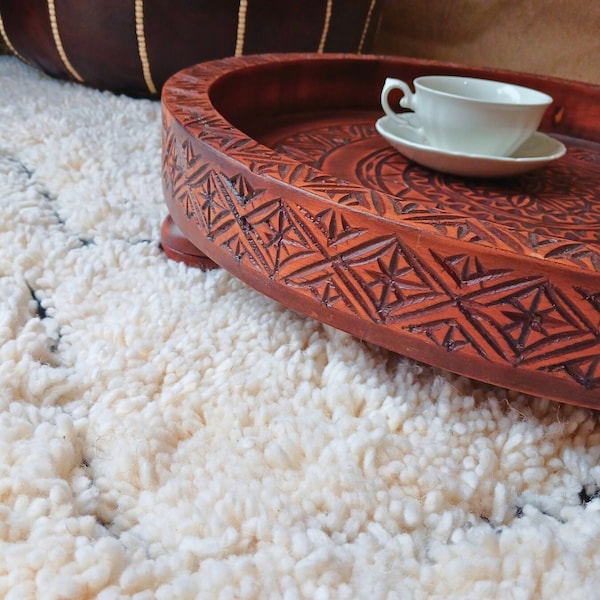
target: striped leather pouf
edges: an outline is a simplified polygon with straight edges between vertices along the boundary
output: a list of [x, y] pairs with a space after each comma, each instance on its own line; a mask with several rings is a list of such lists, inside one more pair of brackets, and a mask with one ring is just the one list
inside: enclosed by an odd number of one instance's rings
[[369, 51], [378, 22], [381, 0], [0, 0], [0, 35], [12, 53], [54, 77], [66, 78], [95, 87], [136, 96], [157, 96], [167, 78], [180, 69], [199, 62], [235, 55], [271, 52], [335, 52], [364, 53]]

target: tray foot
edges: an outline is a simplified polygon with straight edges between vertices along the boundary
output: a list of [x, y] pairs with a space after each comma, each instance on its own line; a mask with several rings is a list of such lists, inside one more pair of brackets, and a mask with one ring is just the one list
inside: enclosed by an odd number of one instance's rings
[[181, 229], [177, 226], [169, 215], [164, 220], [161, 229], [161, 246], [167, 257], [173, 260], [184, 263], [189, 266], [198, 268], [205, 270], [220, 268], [217, 264], [204, 254], [194, 245], [187, 239]]

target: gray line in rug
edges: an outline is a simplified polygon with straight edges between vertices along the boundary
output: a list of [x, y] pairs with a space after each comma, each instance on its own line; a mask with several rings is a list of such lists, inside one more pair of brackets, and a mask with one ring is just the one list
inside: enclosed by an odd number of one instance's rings
[[[61, 323], [57, 321], [57, 335], [56, 339], [49, 337], [47, 338], [48, 348], [55, 359], [55, 362], [50, 363], [46, 361], [44, 362], [49, 366], [55, 368], [62, 366], [58, 358], [60, 342], [63, 336]], [[50, 317], [47, 312], [40, 297], [32, 285], [25, 278], [25, 282], [32, 298], [36, 305], [35, 314], [42, 321]]]

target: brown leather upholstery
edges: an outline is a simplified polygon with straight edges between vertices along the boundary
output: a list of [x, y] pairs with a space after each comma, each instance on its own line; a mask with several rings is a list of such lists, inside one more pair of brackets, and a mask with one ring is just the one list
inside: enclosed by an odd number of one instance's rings
[[135, 95], [157, 95], [166, 79], [175, 72], [194, 63], [239, 54], [298, 51], [353, 52], [369, 50], [377, 24], [381, 0], [57, 0], [0, 0], [1, 33], [6, 44], [18, 55], [53, 76], [73, 79], [92, 86]]

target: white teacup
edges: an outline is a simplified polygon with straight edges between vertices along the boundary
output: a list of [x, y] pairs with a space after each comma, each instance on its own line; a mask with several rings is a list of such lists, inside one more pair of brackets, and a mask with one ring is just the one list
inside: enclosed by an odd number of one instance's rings
[[390, 106], [388, 99], [390, 92], [399, 88], [404, 94], [400, 102], [401, 107], [410, 109], [416, 113], [423, 134], [428, 143], [438, 149], [453, 152], [491, 156], [509, 156], [537, 130], [546, 109], [553, 101], [549, 95], [527, 87], [490, 80], [458, 76], [433, 75], [419, 77], [414, 80], [415, 93], [402, 79], [386, 78], [381, 95], [382, 107], [387, 115], [397, 116]]

